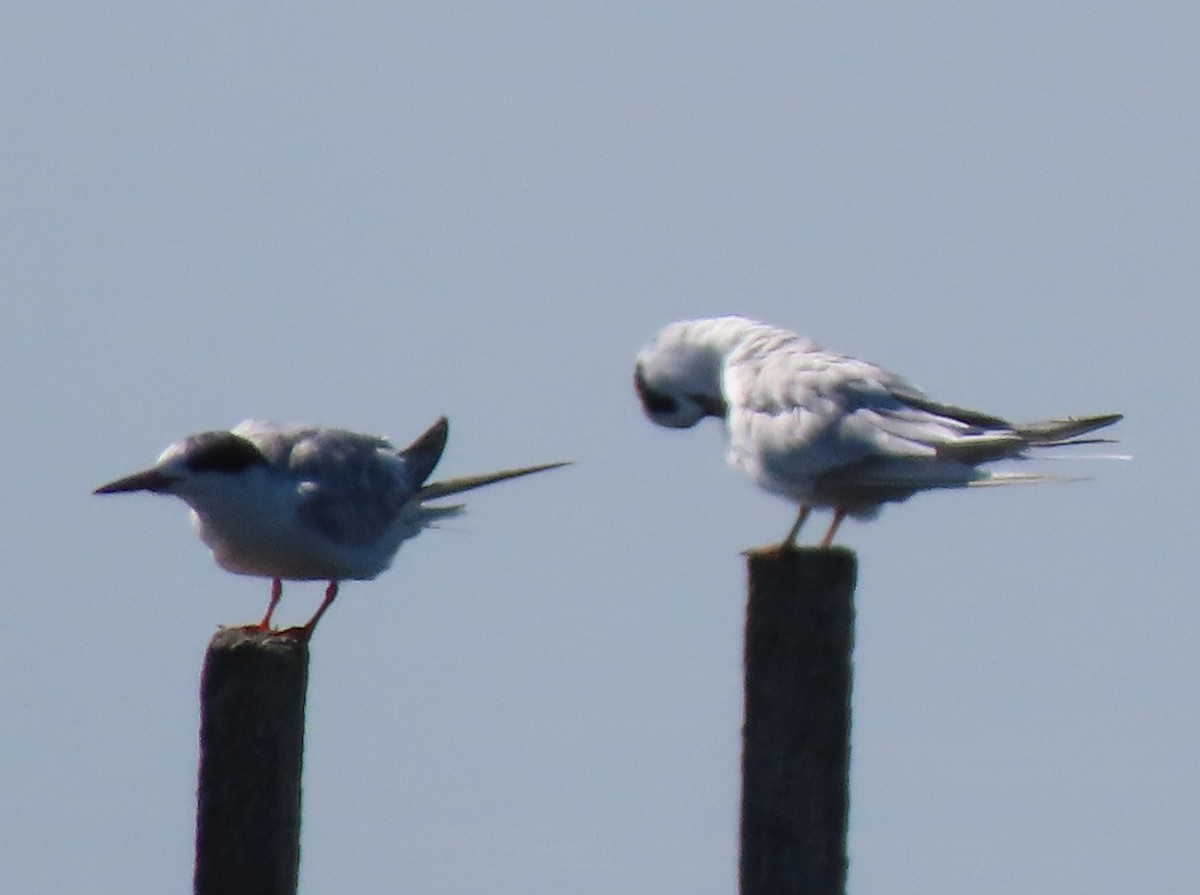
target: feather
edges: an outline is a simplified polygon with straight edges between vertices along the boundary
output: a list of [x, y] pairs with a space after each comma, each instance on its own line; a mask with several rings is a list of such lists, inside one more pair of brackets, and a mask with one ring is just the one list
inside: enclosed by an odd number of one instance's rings
[[569, 461], [564, 461], [501, 471], [493, 473], [461, 477], [428, 484], [421, 488], [416, 497], [422, 502], [482, 487], [486, 485], [543, 471], [571, 465]]

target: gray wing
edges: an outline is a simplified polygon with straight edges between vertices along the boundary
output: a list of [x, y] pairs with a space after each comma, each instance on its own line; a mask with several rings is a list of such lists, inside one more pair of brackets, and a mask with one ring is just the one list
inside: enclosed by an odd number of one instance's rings
[[866, 362], [795, 344], [763, 354], [732, 359], [725, 372], [724, 385], [730, 408], [729, 422], [732, 452], [755, 452], [773, 473], [782, 477], [818, 475], [874, 459], [951, 459], [971, 463], [1017, 454], [1027, 443], [1007, 421], [992, 415], [933, 401], [903, 378]]
[[387, 534], [421, 485], [420, 477], [428, 475], [436, 461], [428, 462], [428, 448], [433, 447], [432, 441], [409, 460], [385, 439], [338, 430], [316, 429], [302, 433], [293, 446], [289, 459], [289, 471], [300, 480], [298, 514], [340, 546], [354, 546], [370, 544]]
[[869, 363], [795, 344], [766, 353], [732, 359], [725, 372], [725, 387], [730, 406], [729, 423], [732, 458], [739, 463], [752, 454], [754, 463], [779, 480], [814, 479], [893, 490], [897, 495], [929, 487], [950, 487], [974, 482], [984, 475], [974, 468], [979, 464], [1021, 456], [1030, 448], [1092, 443], [1101, 440], [1078, 437], [1121, 419], [1119, 414], [1052, 420], [1020, 425], [988, 413], [936, 401], [899, 376]]

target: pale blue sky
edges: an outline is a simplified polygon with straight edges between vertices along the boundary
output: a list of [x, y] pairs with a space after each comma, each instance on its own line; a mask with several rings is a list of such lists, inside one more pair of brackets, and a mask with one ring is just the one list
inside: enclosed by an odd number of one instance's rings
[[[574, 468], [472, 495], [469, 515], [405, 545], [393, 569], [374, 583], [348, 584], [316, 637], [308, 709], [303, 892], [726, 894], [735, 890], [744, 548], [782, 537], [793, 511], [725, 468], [719, 426], [669, 433], [642, 419], [630, 386], [632, 355], [665, 322], [738, 311], [899, 370], [937, 397], [1018, 418], [1117, 410], [1132, 462], [1052, 466], [1095, 477], [1085, 484], [926, 496], [842, 532], [859, 557], [850, 891], [1191, 895], [1200, 876], [1195, 551], [1200, 242], [1199, 7], [1185, 3], [380, 4], [185, 7], [118, 2], [13, 4], [0, 13], [0, 350], [5, 593], [0, 636], [0, 884], [19, 893], [187, 891], [191, 876], [199, 665], [214, 626], [258, 618], [269, 585], [219, 571], [189, 529], [184, 506], [162, 498], [93, 499], [91, 487], [145, 465], [177, 437], [254, 416], [364, 428], [406, 442], [444, 412], [453, 424], [442, 476], [571, 457]], [[302, 621], [321, 598], [319, 584], [287, 588], [280, 620]]]

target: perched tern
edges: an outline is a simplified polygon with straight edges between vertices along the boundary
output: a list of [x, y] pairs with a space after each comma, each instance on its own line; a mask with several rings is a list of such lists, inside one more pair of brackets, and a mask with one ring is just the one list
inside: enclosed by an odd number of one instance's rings
[[444, 416], [408, 447], [400, 451], [382, 437], [329, 428], [288, 427], [249, 419], [229, 431], [209, 431], [192, 435], [166, 449], [153, 466], [95, 489], [96, 495], [142, 491], [178, 496], [190, 506], [198, 532], [219, 566], [231, 572], [273, 579], [268, 609], [256, 627], [267, 630], [282, 593], [282, 580], [328, 580], [324, 601], [300, 632], [309, 637], [321, 616], [336, 597], [340, 580], [370, 580], [389, 567], [401, 543], [443, 518], [461, 513], [463, 505], [430, 505], [426, 502], [504, 480], [568, 465], [551, 463], [426, 484], [446, 445], [449, 423]]
[[995, 472], [979, 468], [982, 463], [1026, 457], [1030, 449], [1107, 441], [1079, 437], [1121, 420], [1121, 413], [1014, 424], [999, 417], [934, 400], [899, 376], [867, 362], [828, 352], [795, 333], [739, 316], [672, 322], [638, 354], [633, 381], [644, 410], [654, 423], [673, 428], [689, 428], [708, 416], [724, 420], [729, 438], [728, 463], [743, 470], [759, 487], [796, 502], [799, 515], [780, 547], [794, 547], [796, 535], [812, 508], [832, 508], [835, 515], [820, 546], [829, 546], [844, 517], [874, 518], [884, 503], [902, 501], [923, 490], [1050, 480], [1057, 477], [1029, 473]]

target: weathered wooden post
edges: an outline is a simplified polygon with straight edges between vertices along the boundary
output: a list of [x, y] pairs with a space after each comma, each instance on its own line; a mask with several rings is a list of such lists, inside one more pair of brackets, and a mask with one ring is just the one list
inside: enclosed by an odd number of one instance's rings
[[200, 754], [194, 892], [200, 895], [296, 895], [298, 876], [304, 716], [309, 652], [307, 639], [293, 634], [245, 628], [223, 628], [213, 636], [206, 655], [201, 683]]
[[841, 895], [845, 891], [853, 631], [856, 558], [848, 549], [758, 550], [748, 553], [748, 593], [745, 638], [745, 718], [743, 737], [740, 878], [740, 895]]

